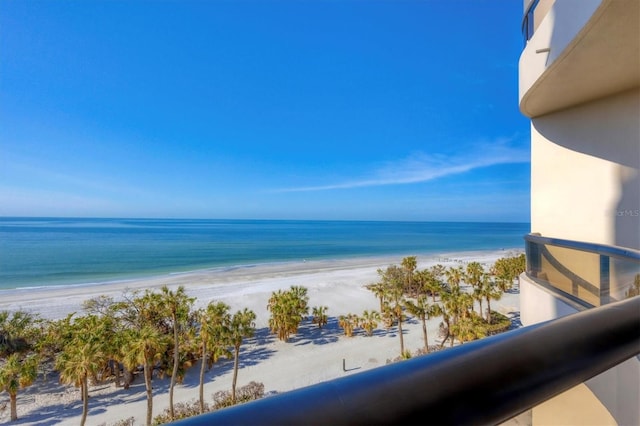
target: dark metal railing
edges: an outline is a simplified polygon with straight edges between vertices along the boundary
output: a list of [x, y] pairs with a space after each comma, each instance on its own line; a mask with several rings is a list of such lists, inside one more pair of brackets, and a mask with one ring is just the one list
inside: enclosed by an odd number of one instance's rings
[[636, 294], [630, 291], [640, 277], [640, 251], [627, 248], [540, 236], [539, 234], [530, 234], [525, 236], [525, 243], [527, 263], [526, 268], [527, 276], [533, 280], [587, 308], [603, 305]]
[[180, 425], [299, 425], [446, 424], [499, 424], [595, 376], [640, 353], [640, 296], [536, 325], [518, 329], [443, 351], [374, 369], [342, 378], [176, 422]]

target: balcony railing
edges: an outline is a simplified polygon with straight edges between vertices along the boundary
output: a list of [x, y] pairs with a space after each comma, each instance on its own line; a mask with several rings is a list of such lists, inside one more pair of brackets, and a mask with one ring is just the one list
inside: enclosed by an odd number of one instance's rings
[[545, 237], [534, 234], [525, 235], [527, 264], [526, 271], [529, 278], [551, 290], [587, 308], [602, 305], [636, 295], [640, 284], [640, 251], [626, 248]]
[[298, 425], [307, 424], [330, 425], [418, 424], [499, 424], [595, 376], [640, 353], [640, 296], [536, 325], [522, 328], [443, 351], [374, 369], [368, 371], [180, 421], [178, 425]]

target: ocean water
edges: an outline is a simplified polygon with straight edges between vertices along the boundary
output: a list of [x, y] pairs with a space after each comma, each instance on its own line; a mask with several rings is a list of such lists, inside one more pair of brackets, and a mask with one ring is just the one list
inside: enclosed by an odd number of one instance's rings
[[0, 289], [67, 285], [103, 282], [212, 268], [244, 267], [263, 263], [309, 260], [339, 259], [387, 255], [420, 255], [461, 251], [488, 250], [523, 247], [523, 237], [529, 230], [529, 223], [387, 222], [343, 221], [231, 220], [188, 220], [128, 219], [0, 218]]

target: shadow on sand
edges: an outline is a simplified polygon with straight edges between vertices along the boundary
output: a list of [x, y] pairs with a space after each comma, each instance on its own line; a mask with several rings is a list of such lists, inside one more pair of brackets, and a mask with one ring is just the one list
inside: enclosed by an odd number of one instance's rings
[[[23, 415], [17, 421], [10, 423], [17, 425], [31, 425], [44, 426], [53, 425], [72, 417], [81, 416], [82, 410], [79, 389], [60, 384], [56, 373], [49, 373], [46, 381], [37, 388], [39, 394], [49, 393], [58, 394], [61, 398], [66, 394], [73, 393], [75, 397], [72, 401], [46, 405], [38, 408], [37, 412], [33, 412]], [[88, 406], [89, 410], [87, 422], [90, 422], [92, 416], [103, 412], [110, 406], [146, 400], [145, 386], [141, 374], [136, 374], [135, 380], [128, 390], [121, 388], [115, 388], [112, 380], [90, 387]], [[153, 378], [153, 394], [166, 392], [170, 381]], [[98, 395], [92, 394], [92, 391], [104, 388], [112, 388], [111, 392]], [[36, 398], [36, 395], [22, 395], [27, 398]]]

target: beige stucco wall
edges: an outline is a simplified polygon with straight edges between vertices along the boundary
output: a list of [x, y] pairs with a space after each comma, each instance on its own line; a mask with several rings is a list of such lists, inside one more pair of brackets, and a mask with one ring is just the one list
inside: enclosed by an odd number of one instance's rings
[[[581, 384], [555, 397], [536, 407], [532, 411], [532, 425], [558, 426], [576, 425], [587, 426], [610, 426], [618, 424], [608, 411], [603, 406], [586, 385]], [[567, 407], [575, 407], [578, 409], [567, 410]]]
[[533, 119], [531, 125], [531, 230], [545, 236], [621, 246], [640, 250], [640, 90], [635, 89], [559, 112]]
[[539, 26], [542, 21], [550, 11], [552, 6], [556, 0], [540, 0], [534, 12], [534, 30], [538, 31], [537, 30]]

